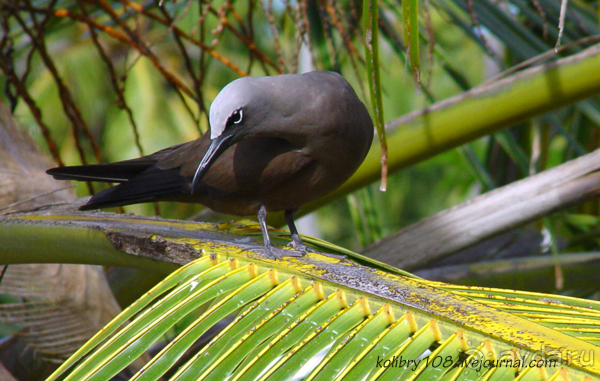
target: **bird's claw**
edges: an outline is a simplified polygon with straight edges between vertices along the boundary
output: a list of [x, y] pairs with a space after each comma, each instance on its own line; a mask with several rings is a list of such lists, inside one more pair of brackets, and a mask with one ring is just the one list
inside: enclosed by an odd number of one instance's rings
[[292, 240], [287, 246], [292, 248], [296, 251], [302, 253], [302, 255], [306, 255], [309, 251], [315, 253], [341, 260], [346, 259], [346, 255], [338, 255], [324, 252], [316, 250], [305, 245], [303, 243], [300, 237], [296, 234], [292, 234]]
[[303, 256], [309, 252], [309, 248], [305, 245], [303, 243], [301, 239], [298, 234], [292, 234], [291, 236], [292, 240], [291, 242], [287, 244], [287, 246], [292, 248], [296, 251], [302, 253]]
[[293, 250], [289, 250], [281, 248], [271, 245], [264, 247], [264, 255], [271, 259], [280, 259], [284, 257], [301, 257], [306, 253], [301, 251]]

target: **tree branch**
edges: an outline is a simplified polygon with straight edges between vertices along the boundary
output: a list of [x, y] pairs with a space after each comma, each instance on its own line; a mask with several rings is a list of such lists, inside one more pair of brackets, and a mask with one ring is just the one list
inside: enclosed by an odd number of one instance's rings
[[600, 194], [600, 149], [546, 171], [489, 192], [450, 209], [448, 209], [397, 232], [364, 249], [364, 254], [408, 271], [414, 270], [488, 238], [510, 230], [567, 207], [584, 202]]

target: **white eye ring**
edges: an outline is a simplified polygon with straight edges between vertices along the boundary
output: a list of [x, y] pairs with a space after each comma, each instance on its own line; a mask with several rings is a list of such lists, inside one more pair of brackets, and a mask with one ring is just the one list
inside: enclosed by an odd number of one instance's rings
[[235, 110], [231, 117], [233, 118], [236, 117], [236, 113], [238, 117], [238, 119], [236, 120], [232, 120], [232, 123], [237, 124], [241, 123], [243, 118], [243, 110], [241, 109]]

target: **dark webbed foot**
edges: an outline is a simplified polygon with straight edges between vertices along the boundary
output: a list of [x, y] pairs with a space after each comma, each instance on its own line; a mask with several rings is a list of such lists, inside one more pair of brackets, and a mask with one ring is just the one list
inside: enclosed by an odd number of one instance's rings
[[284, 257], [302, 257], [305, 253], [294, 250], [288, 250], [271, 245], [269, 246], [265, 246], [264, 251], [265, 256], [272, 259], [280, 259]]
[[303, 244], [302, 240], [299, 235], [296, 227], [294, 221], [294, 210], [285, 210], [285, 218], [289, 228], [292, 240], [287, 246], [292, 248], [303, 255], [305, 255], [309, 252], [314, 252], [326, 256], [338, 259], [344, 259], [347, 257], [343, 255], [338, 255], [326, 253], [310, 248]]
[[292, 248], [296, 251], [301, 253], [303, 255], [307, 254], [309, 252], [309, 248], [305, 245], [303, 243], [301, 239], [298, 234], [292, 234], [291, 236], [292, 240], [287, 246]]
[[302, 240], [298, 234], [291, 234], [292, 241], [286, 246], [291, 247], [296, 251], [304, 255], [308, 254], [308, 252], [316, 253], [325, 256], [337, 259], [344, 259], [347, 257], [344, 255], [339, 255], [327, 253], [311, 248], [303, 244]]

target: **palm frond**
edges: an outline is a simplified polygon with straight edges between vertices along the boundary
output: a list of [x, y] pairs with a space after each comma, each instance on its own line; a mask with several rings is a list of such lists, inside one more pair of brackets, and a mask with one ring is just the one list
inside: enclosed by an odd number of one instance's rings
[[[58, 253], [71, 258], [79, 251], [79, 262], [124, 264], [165, 269], [165, 265], [148, 258], [184, 262], [196, 256], [200, 258], [177, 270], [124, 311], [77, 352], [51, 379], [108, 379], [124, 370], [150, 349], [152, 357], [133, 379], [156, 379], [163, 375], [180, 380], [188, 379], [257, 378], [283, 379], [297, 375], [316, 379], [361, 378], [395, 379], [419, 375], [427, 377], [434, 373], [448, 378], [473, 372], [473, 359], [507, 360], [469, 375], [475, 378], [498, 377], [554, 377], [566, 379], [600, 378], [600, 369], [586, 357], [599, 351], [597, 344], [600, 303], [553, 295], [447, 285], [404, 276], [356, 263], [350, 257], [342, 259], [312, 253], [303, 258], [267, 259], [262, 256], [259, 242], [253, 243], [213, 225], [97, 213], [73, 214], [46, 212], [4, 216], [0, 222], [0, 252], [4, 259], [26, 261], [33, 259], [36, 250], [27, 250], [32, 258], [23, 257], [24, 245], [34, 248], [41, 244], [53, 247], [53, 257]], [[390, 364], [401, 358], [407, 360], [427, 359], [412, 368]], [[76, 243], [76, 237], [85, 237], [88, 249], [81, 251]], [[538, 369], [537, 356], [544, 360]]]
[[[580, 379], [600, 377], [600, 368], [578, 353], [598, 353], [600, 303], [558, 296], [504, 290], [460, 287], [403, 277], [312, 254], [306, 260], [286, 259], [280, 261], [258, 260], [240, 253], [215, 250], [176, 271], [118, 317], [83, 347], [50, 378], [69, 380], [107, 379], [117, 374], [137, 357], [163, 340], [175, 324], [183, 322], [187, 314], [192, 316], [178, 335], [169, 337], [150, 361], [130, 379], [135, 380], [155, 380], [168, 373], [170, 380], [213, 379], [364, 379], [406, 379], [410, 377], [470, 377], [474, 379], [506, 379], [536, 377]], [[479, 369], [472, 368], [475, 360], [496, 364], [505, 359], [504, 365]], [[216, 334], [207, 334], [213, 326], [229, 316], [229, 323]]]

